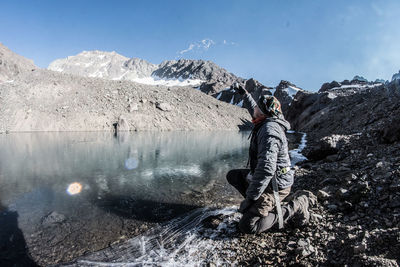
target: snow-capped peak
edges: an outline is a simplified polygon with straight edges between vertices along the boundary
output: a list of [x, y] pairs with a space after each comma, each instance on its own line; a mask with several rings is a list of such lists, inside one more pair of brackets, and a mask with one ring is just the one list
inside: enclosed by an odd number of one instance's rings
[[392, 77], [392, 81], [396, 80], [400, 80], [400, 69], [399, 72], [394, 74]]

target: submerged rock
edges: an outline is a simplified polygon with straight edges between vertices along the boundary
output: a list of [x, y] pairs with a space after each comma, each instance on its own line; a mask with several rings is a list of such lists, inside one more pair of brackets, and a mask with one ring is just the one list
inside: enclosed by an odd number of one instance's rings
[[65, 221], [66, 219], [66, 217], [62, 214], [58, 213], [55, 211], [54, 211], [50, 213], [43, 218], [42, 221], [43, 226], [52, 226], [52, 225], [61, 223]]

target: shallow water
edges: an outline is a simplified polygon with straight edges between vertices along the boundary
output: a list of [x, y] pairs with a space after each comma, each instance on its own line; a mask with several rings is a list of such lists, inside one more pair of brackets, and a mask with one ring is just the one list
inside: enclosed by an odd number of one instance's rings
[[[52, 225], [71, 224], [68, 229], [74, 229], [73, 224], [82, 221], [106, 220], [108, 214], [150, 223], [162, 223], [161, 228], [145, 235], [151, 241], [151, 236], [168, 235], [168, 221], [186, 212], [193, 210], [188, 216], [198, 215], [189, 228], [185, 223], [186, 217], [180, 219], [182, 227], [175, 230], [173, 237], [181, 240], [182, 244], [188, 243], [187, 239], [188, 229], [195, 229], [206, 214], [234, 214], [234, 210], [206, 210], [211, 206], [218, 207], [235, 204], [240, 196], [225, 182], [225, 175], [231, 168], [244, 168], [247, 162], [248, 132], [224, 132], [162, 132], [128, 133], [115, 136], [109, 133], [17, 133], [0, 136], [0, 211], [13, 212], [18, 215], [18, 226], [26, 237], [37, 232], [50, 233], [41, 229]], [[132, 261], [141, 252], [142, 263], [158, 258], [145, 249], [135, 247], [136, 251], [126, 260]], [[289, 134], [291, 148], [296, 148], [301, 140], [301, 135]], [[170, 254], [178, 248], [156, 252]], [[290, 155], [297, 157], [301, 155], [294, 149]], [[138, 236], [133, 242], [139, 244]], [[100, 224], [94, 227], [105, 227]], [[191, 240], [197, 244], [201, 243]], [[180, 244], [175, 240], [176, 245]]]

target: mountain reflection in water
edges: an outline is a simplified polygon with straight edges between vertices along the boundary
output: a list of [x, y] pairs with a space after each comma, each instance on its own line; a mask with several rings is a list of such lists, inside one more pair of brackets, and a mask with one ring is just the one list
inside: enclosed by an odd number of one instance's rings
[[[248, 132], [223, 131], [219, 132], [200, 132], [149, 132], [120, 134], [116, 137], [111, 133], [14, 133], [0, 136], [0, 202], [8, 212], [0, 214], [0, 220], [5, 219], [5, 214], [18, 214], [18, 227], [26, 241], [28, 251], [40, 265], [45, 265], [69, 261], [88, 251], [100, 250], [116, 240], [137, 235], [155, 224], [167, 222], [180, 214], [203, 207], [223, 207], [237, 204], [240, 200], [240, 196], [225, 180], [226, 173], [233, 168], [242, 168], [246, 166], [248, 151]], [[289, 135], [290, 143], [299, 142], [302, 137], [298, 135]], [[25, 247], [25, 240], [22, 238], [20, 244]], [[0, 235], [6, 234], [1, 227]]]
[[247, 159], [247, 133], [227, 132], [152, 132], [129, 134], [121, 134], [116, 137], [108, 133], [24, 133], [5, 135], [0, 136], [0, 175], [1, 179], [0, 198], [3, 203], [10, 204], [21, 198], [24, 194], [40, 189], [50, 190], [51, 199], [68, 193], [72, 198], [77, 197], [88, 199], [93, 203], [99, 200], [102, 204], [106, 198], [113, 198], [121, 196], [137, 199], [177, 203], [179, 194], [195, 191], [201, 192], [205, 189], [212, 186], [214, 180], [223, 178], [227, 170], [236, 166], [243, 167]]

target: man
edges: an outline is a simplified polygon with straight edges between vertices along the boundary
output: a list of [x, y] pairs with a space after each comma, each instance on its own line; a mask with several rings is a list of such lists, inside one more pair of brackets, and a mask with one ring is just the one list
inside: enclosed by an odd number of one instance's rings
[[288, 152], [288, 144], [285, 132], [290, 129], [290, 124], [284, 118], [281, 108], [280, 102], [273, 96], [261, 96], [257, 104], [250, 94], [240, 85], [236, 83], [231, 87], [243, 96], [243, 103], [250, 113], [253, 119], [254, 128], [251, 134], [251, 138], [249, 152], [249, 161], [250, 169], [237, 169], [229, 171], [227, 175], [228, 182], [236, 188], [242, 195], [245, 199], [240, 205], [239, 210], [243, 215], [239, 223], [239, 227], [243, 233], [260, 233], [269, 229], [279, 221], [279, 228], [283, 228], [283, 223], [296, 214], [301, 224], [307, 223], [310, 217], [308, 209], [310, 203], [314, 204], [316, 200], [315, 196], [311, 192], [303, 190], [297, 192], [286, 200], [290, 200], [287, 205], [281, 207], [280, 202], [289, 195], [294, 179], [294, 173], [290, 168], [291, 164]]

